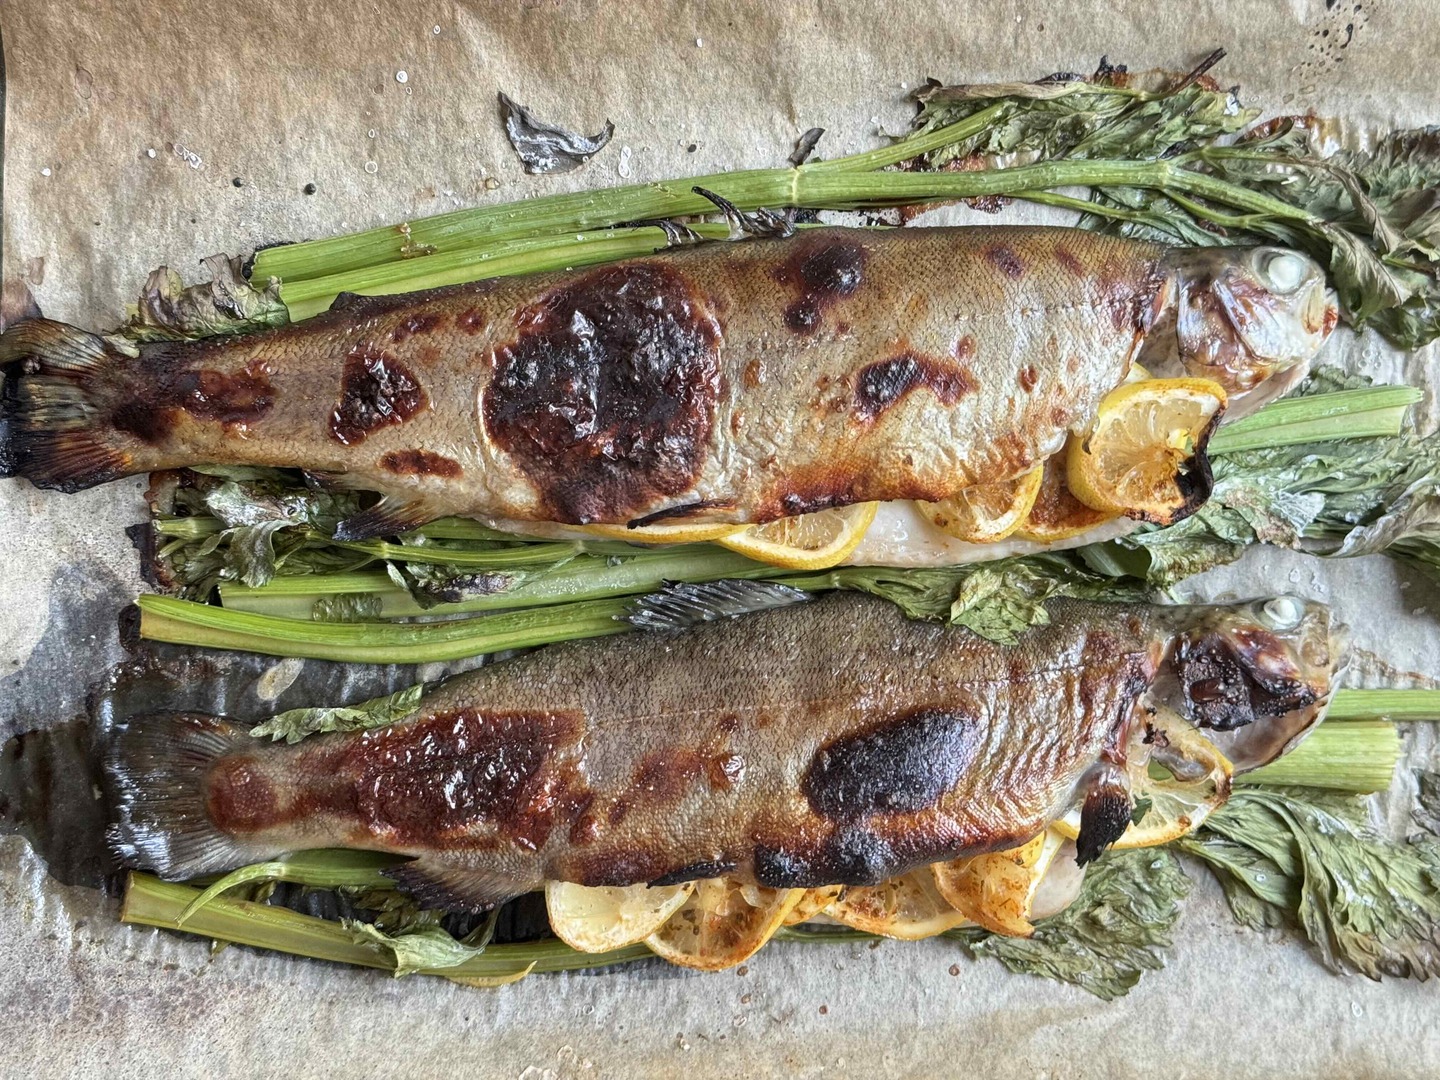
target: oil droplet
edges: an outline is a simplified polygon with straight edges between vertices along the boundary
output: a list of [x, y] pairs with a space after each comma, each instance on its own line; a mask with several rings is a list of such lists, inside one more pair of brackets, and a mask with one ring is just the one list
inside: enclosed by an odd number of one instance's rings
[[52, 171], [49, 167], [45, 167], [40, 170], [42, 176], [47, 177], [52, 176]]
[[484, 181], [483, 185], [486, 190], [491, 191], [498, 189], [500, 182], [495, 177], [487, 177]]
[[378, 133], [377, 129], [372, 128], [367, 131], [367, 137], [371, 139], [375, 139]]
[[377, 162], [370, 160], [365, 163], [364, 168], [368, 174], [373, 175], [378, 172], [378, 166]]
[[440, 25], [435, 25], [432, 29], [432, 33], [437, 36], [441, 34], [442, 30]]
[[402, 85], [408, 83], [408, 72], [402, 69], [396, 72], [395, 78], [398, 83]]
[[697, 48], [703, 47], [703, 42], [702, 38], [698, 37], [695, 40], [695, 44]]
[[1350, 1008], [1353, 1016], [1358, 1019], [1363, 1016], [1364, 1011], [1363, 1008], [1358, 1001], [1352, 1001]]
[[632, 149], [627, 145], [621, 148], [617, 170], [620, 177], [629, 178], [632, 174], [631, 163], [632, 153]]

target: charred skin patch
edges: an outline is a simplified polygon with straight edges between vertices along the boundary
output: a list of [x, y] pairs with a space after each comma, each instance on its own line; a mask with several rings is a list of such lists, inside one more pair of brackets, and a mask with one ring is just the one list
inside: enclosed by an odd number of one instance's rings
[[797, 248], [774, 272], [775, 279], [790, 288], [795, 297], [783, 313], [786, 326], [796, 334], [809, 335], [820, 329], [826, 309], [857, 291], [863, 282], [869, 254], [860, 243], [830, 235], [811, 240], [802, 239], [791, 243]]
[[984, 259], [1010, 279], [1015, 280], [1023, 276], [1025, 272], [1025, 265], [1014, 249], [1007, 245], [998, 243], [987, 246], [982, 252]]
[[456, 460], [434, 452], [416, 448], [399, 451], [386, 452], [378, 461], [381, 468], [398, 475], [431, 476], [447, 479], [459, 478], [463, 473], [463, 466]]
[[801, 782], [801, 790], [813, 811], [830, 820], [852, 819], [866, 815], [923, 810], [933, 805], [954, 787], [974, 761], [984, 740], [983, 726], [973, 718], [948, 709], [926, 707], [861, 733], [848, 735], [826, 744], [817, 752]]
[[227, 833], [250, 832], [273, 826], [280, 811], [279, 801], [272, 785], [258, 767], [255, 759], [247, 754], [222, 757], [211, 769], [206, 781], [207, 789], [206, 808], [210, 821], [220, 830]]
[[588, 791], [570, 759], [584, 727], [580, 715], [570, 712], [491, 712], [462, 708], [365, 735], [340, 750], [335, 761], [325, 763], [333, 774], [352, 778], [345, 797], [365, 829], [398, 845], [446, 848], [477, 824], [493, 824], [504, 838], [529, 851], [543, 846], [556, 823], [575, 817]]
[[947, 407], [979, 388], [972, 373], [967, 368], [908, 349], [891, 358], [868, 365], [859, 372], [856, 383], [854, 413], [861, 422], [871, 422], [906, 395], [920, 387], [928, 389]]
[[862, 824], [839, 827], [822, 841], [814, 844], [798, 844], [758, 845], [753, 854], [754, 875], [760, 884], [774, 888], [811, 888], [834, 884], [855, 885], [873, 885], [904, 871], [909, 866], [909, 859], [895, 848], [888, 838]]
[[425, 312], [421, 311], [411, 315], [391, 330], [390, 339], [392, 343], [399, 344], [412, 337], [429, 334], [440, 327], [443, 322], [443, 315], [437, 311]]
[[163, 350], [146, 356], [146, 376], [132, 394], [113, 407], [110, 421], [115, 428], [153, 445], [163, 441], [180, 421], [182, 411], [200, 420], [219, 422], [228, 425], [248, 425], [261, 420], [274, 405], [275, 393], [270, 379], [271, 369], [264, 360], [253, 359], [238, 371], [226, 372], [209, 369], [191, 369]]
[[714, 860], [697, 862], [664, 874], [648, 883], [652, 887], [674, 885], [701, 879], [718, 877], [733, 872], [738, 864], [733, 861]]
[[329, 419], [329, 432], [334, 439], [346, 446], [359, 444], [376, 430], [404, 422], [429, 405], [428, 396], [414, 373], [392, 355], [361, 343], [351, 350], [343, 369], [340, 397]]
[[659, 500], [688, 489], [703, 465], [720, 387], [718, 348], [722, 333], [691, 282], [674, 268], [660, 263], [636, 263], [595, 271], [558, 288], [519, 316], [516, 338], [494, 351], [494, 375], [482, 401], [483, 420], [489, 437], [512, 457], [536, 488], [552, 520], [573, 524], [630, 520]]

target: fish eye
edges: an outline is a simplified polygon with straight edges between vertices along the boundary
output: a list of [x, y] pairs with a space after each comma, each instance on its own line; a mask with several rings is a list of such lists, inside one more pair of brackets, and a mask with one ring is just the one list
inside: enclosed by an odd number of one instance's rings
[[1257, 253], [1256, 268], [1265, 286], [1279, 293], [1286, 294], [1294, 292], [1308, 276], [1308, 261], [1298, 253], [1283, 249], [1263, 249]]
[[1304, 611], [1303, 605], [1293, 597], [1285, 596], [1269, 600], [1261, 607], [1260, 620], [1272, 629], [1279, 631], [1294, 629], [1301, 621]]

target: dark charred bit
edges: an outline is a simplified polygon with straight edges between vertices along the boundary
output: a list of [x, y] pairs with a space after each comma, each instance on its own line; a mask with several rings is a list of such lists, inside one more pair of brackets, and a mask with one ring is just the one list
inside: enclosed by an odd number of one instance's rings
[[733, 861], [716, 860], [698, 862], [662, 875], [648, 883], [652, 887], [675, 885], [691, 881], [722, 876], [735, 870], [738, 864]]
[[332, 775], [354, 777], [345, 794], [360, 822], [371, 834], [396, 844], [445, 847], [450, 837], [459, 836], [479, 822], [491, 822], [512, 842], [528, 851], [543, 846], [558, 818], [582, 803], [587, 790], [571, 759], [584, 726], [580, 714], [571, 712], [486, 712], [474, 708], [438, 713], [419, 721], [371, 732], [341, 746], [327, 771]]
[[183, 411], [201, 420], [216, 421], [226, 424], [252, 424], [263, 418], [272, 408], [275, 398], [268, 364], [261, 359], [252, 360], [238, 371], [226, 372], [209, 369], [192, 370], [185, 367], [178, 354], [166, 349], [147, 355], [147, 380], [136, 384], [133, 393], [119, 402], [112, 410], [111, 421], [114, 427], [153, 445], [160, 443], [173, 431]]
[[863, 422], [870, 422], [907, 394], [920, 387], [928, 388], [943, 404], [950, 406], [977, 389], [978, 385], [973, 375], [967, 368], [911, 350], [907, 350], [892, 358], [867, 365], [858, 373], [855, 394], [855, 416]]
[[430, 312], [418, 312], [412, 315], [391, 330], [390, 337], [392, 343], [397, 344], [401, 343], [413, 336], [429, 334], [438, 328], [443, 321], [443, 314], [431, 310]]
[[416, 448], [385, 453], [379, 460], [380, 467], [390, 472], [401, 475], [433, 476], [445, 479], [459, 478], [463, 473], [463, 468], [458, 461], [434, 452]]
[[792, 289], [796, 296], [784, 313], [786, 325], [797, 334], [808, 335], [819, 329], [826, 308], [855, 292], [863, 282], [868, 253], [859, 242], [839, 238], [831, 233], [808, 240], [797, 241], [792, 245], [798, 248], [774, 273], [775, 278]]
[[874, 885], [906, 869], [909, 860], [896, 851], [889, 841], [874, 830], [859, 824], [843, 825], [817, 844], [809, 840], [789, 841], [776, 844], [760, 843], [753, 850], [753, 867], [757, 882], [770, 888], [811, 888], [834, 884], [853, 885]]
[[1025, 269], [1024, 263], [1013, 249], [1007, 245], [998, 243], [991, 245], [984, 249], [982, 253], [985, 259], [1011, 279], [1017, 279], [1023, 276]]
[[1038, 373], [1035, 367], [1028, 364], [1021, 369], [1018, 375], [1018, 381], [1022, 391], [1026, 393], [1032, 392], [1037, 384], [1038, 380]]
[[1133, 807], [1130, 789], [1119, 766], [1107, 763], [1097, 768], [1090, 778], [1081, 812], [1080, 827], [1076, 842], [1077, 850], [1077, 863], [1082, 866], [1094, 860], [1122, 836], [1131, 822]]
[[716, 509], [732, 509], [735, 505], [733, 500], [710, 499], [692, 502], [658, 510], [627, 522], [627, 528], [639, 528], [659, 522], [676, 518], [686, 518], [705, 511]]
[[457, 329], [467, 334], [473, 335], [481, 333], [489, 325], [484, 310], [476, 308], [463, 312], [456, 317], [455, 324]]
[[552, 520], [573, 524], [634, 519], [660, 500], [681, 494], [692, 485], [706, 458], [720, 387], [720, 328], [692, 281], [668, 263], [640, 262], [593, 271], [554, 290], [518, 317], [516, 338], [494, 350], [494, 375], [481, 404], [488, 437], [511, 456], [537, 489]]
[[380, 428], [405, 422], [429, 404], [428, 397], [415, 375], [392, 355], [361, 343], [352, 349], [344, 365], [339, 401], [332, 412], [329, 423], [330, 435], [344, 445], [356, 445]]
[[928, 707], [863, 732], [836, 739], [819, 749], [801, 781], [801, 789], [814, 812], [832, 820], [851, 819], [869, 814], [915, 811], [931, 807], [950, 791], [973, 762], [984, 740], [983, 726], [972, 718], [948, 709]]
[[247, 755], [232, 755], [220, 759], [212, 768], [207, 779], [206, 809], [211, 822], [224, 833], [251, 832], [274, 825], [280, 809], [274, 789], [257, 765], [256, 759]]

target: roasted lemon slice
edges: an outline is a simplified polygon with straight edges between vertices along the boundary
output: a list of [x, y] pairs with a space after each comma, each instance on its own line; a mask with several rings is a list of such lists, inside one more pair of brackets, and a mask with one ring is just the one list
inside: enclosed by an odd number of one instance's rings
[[1207, 499], [1212, 485], [1204, 449], [1226, 406], [1226, 394], [1220, 384], [1202, 378], [1150, 379], [1122, 385], [1105, 396], [1100, 405], [1093, 428], [1084, 438], [1071, 439], [1066, 451], [1066, 475], [1069, 489], [1078, 500], [1097, 510], [1127, 516], [1162, 525], [1172, 524], [1189, 514]]
[[1039, 494], [1043, 476], [1043, 467], [1038, 466], [1018, 478], [1001, 482], [973, 486], [939, 502], [916, 502], [922, 514], [943, 531], [967, 543], [979, 544], [995, 542], [1009, 536], [1025, 522]]
[[785, 918], [785, 925], [793, 925], [804, 922], [819, 914], [838, 898], [845, 886], [835, 885], [805, 890], [801, 899]]
[[573, 948], [586, 952], [604, 952], [642, 941], [658, 929], [686, 900], [693, 890], [694, 882], [652, 888], [644, 884], [621, 887], [590, 887], [564, 882], [548, 882], [544, 890], [549, 922], [555, 934]]
[[[1028, 516], [1012, 534], [1017, 538], [1040, 543], [1051, 543], [1078, 536], [1118, 517], [1118, 513], [1097, 510], [1081, 502], [1070, 492], [1066, 482], [1065, 456], [1063, 451], [1044, 462], [1038, 492]], [[1070, 444], [1079, 441], [1071, 437]]]
[[867, 502], [778, 520], [761, 525], [755, 525], [719, 539], [721, 545], [756, 560], [784, 568], [800, 570], [818, 570], [837, 565], [858, 546], [875, 517], [879, 503]]
[[[1226, 801], [1230, 793], [1233, 767], [1227, 758], [1182, 718], [1162, 708], [1151, 719], [1151, 726], [1163, 735], [1171, 762], [1178, 762], [1186, 776], [1156, 769], [1157, 775], [1143, 765], [1131, 769], [1131, 788], [1140, 812], [1112, 848], [1119, 850], [1149, 847], [1169, 843], [1190, 833]], [[1079, 836], [1081, 813], [1077, 807], [1051, 825], [1051, 829], [1072, 840]]]
[[1027, 937], [1035, 930], [1030, 921], [1035, 893], [1065, 841], [1064, 835], [1048, 829], [1017, 848], [933, 865], [931, 869], [941, 896], [969, 920], [997, 934]]
[[963, 923], [966, 917], [950, 905], [938, 890], [934, 876], [929, 867], [923, 867], [873, 886], [848, 887], [823, 913], [852, 928], [897, 939], [914, 940], [934, 936]]
[[703, 970], [720, 970], [741, 963], [765, 944], [806, 893], [803, 889], [778, 890], [744, 885], [727, 878], [698, 880], [685, 902], [645, 940], [648, 947], [659, 956], [676, 964]]
[[567, 527], [600, 538], [627, 541], [639, 544], [679, 544], [715, 541], [745, 530], [748, 526], [741, 524], [709, 522], [677, 522], [670, 524], [655, 524], [631, 528], [623, 524], [597, 524]]

